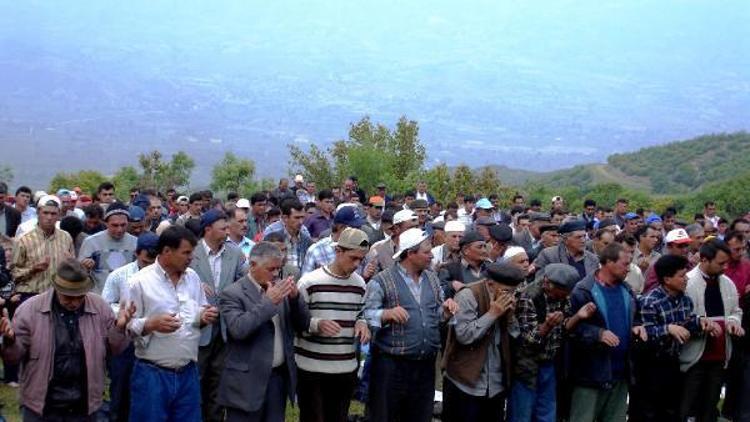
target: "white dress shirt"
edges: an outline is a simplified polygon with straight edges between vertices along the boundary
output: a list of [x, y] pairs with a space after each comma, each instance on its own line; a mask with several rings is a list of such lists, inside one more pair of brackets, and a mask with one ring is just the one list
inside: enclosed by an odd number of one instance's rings
[[[130, 279], [130, 298], [136, 305], [136, 314], [127, 326], [135, 337], [135, 357], [153, 362], [158, 365], [171, 368], [179, 368], [193, 361], [197, 361], [200, 336], [200, 317], [204, 306], [208, 304], [197, 273], [189, 267], [175, 286], [157, 260], [155, 263], [142, 269]], [[182, 320], [181, 328], [171, 333], [154, 332], [143, 336], [144, 325], [149, 317], [163, 313], [174, 314]]]
[[213, 253], [208, 244], [203, 240], [201, 240], [201, 244], [204, 248], [208, 259], [209, 266], [211, 270], [213, 278], [213, 285], [214, 289], [218, 291], [220, 283], [221, 271], [222, 263], [221, 258], [223, 253], [225, 249], [222, 242], [222, 245], [218, 252]]
[[130, 284], [129, 279], [139, 271], [138, 261], [136, 260], [117, 269], [110, 273], [107, 278], [103, 289], [102, 296], [105, 301], [109, 303], [116, 315], [118, 314], [121, 302], [127, 302], [129, 299]]

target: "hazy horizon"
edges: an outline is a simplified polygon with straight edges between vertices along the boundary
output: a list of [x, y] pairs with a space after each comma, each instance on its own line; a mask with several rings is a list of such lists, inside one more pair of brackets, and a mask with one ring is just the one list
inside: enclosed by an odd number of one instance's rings
[[182, 149], [196, 159], [195, 184], [206, 184], [212, 167], [227, 150], [255, 160], [258, 176], [278, 176], [287, 171], [287, 143], [326, 145], [346, 136], [349, 124], [368, 114], [372, 120], [392, 127], [402, 114], [419, 122], [429, 161], [477, 166], [491, 164], [542, 171], [603, 160], [610, 154], [711, 133], [750, 129], [750, 2], [648, 1], [442, 2], [356, 2], [340, 0], [309, 2], [153, 2], [140, 0], [123, 3], [95, 1], [49, 2], [0, 2], [0, 143], [5, 149], [0, 163], [13, 165], [16, 183], [46, 183], [56, 171], [90, 168], [109, 173], [124, 165], [135, 165], [137, 153], [157, 148], [168, 154]]

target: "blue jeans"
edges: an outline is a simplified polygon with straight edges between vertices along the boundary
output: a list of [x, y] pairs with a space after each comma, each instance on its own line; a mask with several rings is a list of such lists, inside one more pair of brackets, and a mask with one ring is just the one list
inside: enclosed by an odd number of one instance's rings
[[137, 422], [158, 421], [181, 422], [201, 422], [201, 396], [200, 383], [197, 365], [193, 362], [176, 371], [161, 368], [140, 359], [136, 359], [131, 380], [131, 394], [130, 421]]
[[509, 422], [529, 422], [533, 421], [544, 422], [555, 422], [556, 418], [556, 381], [555, 368], [553, 363], [539, 364], [535, 390], [521, 382], [517, 381], [513, 383], [509, 405]]

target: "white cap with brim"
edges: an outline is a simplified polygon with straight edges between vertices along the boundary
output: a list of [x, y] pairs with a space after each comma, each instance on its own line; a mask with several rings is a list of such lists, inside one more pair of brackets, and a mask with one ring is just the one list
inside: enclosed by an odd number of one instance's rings
[[402, 210], [395, 213], [393, 219], [393, 224], [399, 224], [407, 221], [414, 220], [418, 219], [417, 215], [411, 210]]
[[688, 243], [692, 241], [691, 239], [685, 230], [680, 228], [669, 231], [664, 239], [667, 244], [672, 243], [679, 244], [684, 243]]
[[38, 199], [37, 206], [39, 208], [51, 202], [52, 202], [56, 203], [58, 208], [62, 207], [61, 206], [61, 201], [57, 196], [53, 195], [45, 195]]
[[399, 260], [399, 257], [403, 252], [413, 248], [419, 245], [430, 237], [426, 232], [418, 228], [412, 228], [407, 230], [400, 234], [399, 239], [399, 247], [397, 251], [393, 256], [393, 260]]

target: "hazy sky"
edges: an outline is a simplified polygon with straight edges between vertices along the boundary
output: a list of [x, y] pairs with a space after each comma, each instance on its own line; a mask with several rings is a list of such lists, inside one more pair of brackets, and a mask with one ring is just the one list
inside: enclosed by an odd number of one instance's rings
[[744, 1], [437, 1], [426, 2], [329, 0], [325, 1], [151, 1], [0, 1], [0, 130], [10, 133], [22, 126], [31, 128], [31, 147], [44, 152], [46, 143], [64, 144], [68, 138], [146, 140], [167, 150], [205, 148], [215, 156], [227, 149], [248, 155], [257, 154], [259, 144], [271, 146], [255, 159], [283, 157], [286, 143], [326, 143], [345, 136], [348, 124], [365, 115], [391, 125], [402, 115], [419, 121], [431, 161], [466, 162], [475, 165], [494, 163], [545, 169], [604, 159], [608, 154], [711, 132], [748, 129], [750, 99], [750, 2]]

